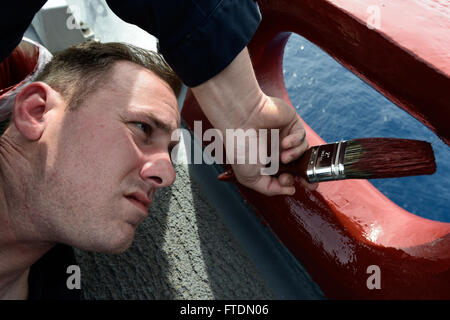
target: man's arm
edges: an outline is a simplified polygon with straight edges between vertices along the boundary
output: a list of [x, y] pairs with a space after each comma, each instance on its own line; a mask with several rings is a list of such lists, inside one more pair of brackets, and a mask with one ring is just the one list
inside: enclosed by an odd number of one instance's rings
[[[227, 68], [211, 79], [191, 89], [206, 116], [213, 126], [221, 131], [226, 144], [226, 129], [235, 129], [240, 128], [246, 130], [253, 129], [257, 132], [261, 129], [279, 129], [279, 141], [272, 141], [271, 143], [278, 143], [280, 152], [281, 163], [287, 163], [299, 157], [309, 147], [305, 137], [305, 130], [295, 110], [290, 106], [280, 99], [267, 96], [261, 90], [256, 79], [247, 49], [244, 49]], [[265, 167], [260, 163], [255, 165], [244, 164], [240, 165], [236, 164], [236, 157], [243, 156], [248, 162], [249, 154], [239, 155], [235, 152], [235, 159], [228, 159], [233, 162], [233, 171], [241, 184], [267, 195], [274, 195], [283, 194], [290, 195], [295, 192], [293, 175], [283, 174], [278, 177], [262, 175], [260, 170]], [[302, 178], [303, 184], [310, 189], [315, 189], [318, 184], [309, 184]], [[255, 149], [249, 152], [257, 152]]]
[[45, 3], [47, 0], [36, 0], [30, 1], [17, 0], [13, 1], [7, 1], [3, 2], [0, 11], [0, 62], [7, 58], [10, 53], [15, 49], [20, 42], [26, 30], [29, 26], [34, 16]]
[[252, 0], [181, 0], [175, 1], [147, 0], [107, 0], [108, 5], [115, 13], [119, 17], [125, 21], [136, 25], [158, 38], [159, 42], [159, 50], [171, 67], [187, 86], [194, 87], [210, 79], [224, 69], [246, 46], [255, 32], [261, 20], [261, 16], [256, 1]]

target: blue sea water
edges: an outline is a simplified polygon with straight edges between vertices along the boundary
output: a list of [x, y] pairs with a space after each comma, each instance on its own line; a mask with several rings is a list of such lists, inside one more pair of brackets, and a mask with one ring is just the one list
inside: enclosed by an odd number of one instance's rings
[[437, 172], [433, 175], [386, 179], [376, 179], [370, 180], [372, 184], [399, 206], [417, 215], [434, 220], [450, 222], [450, 201], [449, 197], [450, 183], [450, 148], [444, 143], [431, 131], [414, 118], [394, 104], [362, 80], [333, 59], [325, 52], [301, 36], [293, 34], [286, 45], [283, 66], [284, 77], [288, 93], [292, 103], [302, 118], [327, 142], [368, 137], [392, 137], [423, 140], [431, 143], [435, 153]]

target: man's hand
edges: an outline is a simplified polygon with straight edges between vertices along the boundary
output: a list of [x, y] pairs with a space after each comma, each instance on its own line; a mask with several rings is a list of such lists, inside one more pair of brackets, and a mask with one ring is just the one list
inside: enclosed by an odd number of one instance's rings
[[[305, 137], [305, 130], [298, 115], [294, 109], [281, 99], [269, 97], [263, 93], [256, 79], [253, 68], [247, 48], [245, 48], [232, 62], [228, 67], [208, 81], [192, 89], [194, 94], [207, 118], [215, 128], [221, 131], [226, 141], [226, 129], [255, 129], [257, 133], [259, 129], [279, 129], [279, 140], [281, 163], [287, 163], [296, 159], [309, 147]], [[234, 174], [240, 183], [266, 195], [291, 195], [295, 192], [293, 175], [289, 174], [282, 174], [278, 176], [261, 175], [261, 169], [265, 167], [261, 162], [254, 164], [249, 164], [249, 149], [239, 156], [247, 160], [247, 164], [233, 164]], [[302, 178], [304, 186], [310, 189], [316, 189], [318, 184], [309, 184]], [[229, 160], [235, 163], [237, 158]]]
[[[268, 129], [268, 135], [270, 138], [270, 130], [279, 129], [279, 140], [268, 143], [258, 140], [266, 138], [263, 136], [258, 136], [257, 147], [267, 145], [270, 151], [270, 145], [275, 143], [279, 146], [278, 155], [271, 155], [271, 157], [278, 156], [282, 163], [288, 163], [298, 158], [307, 150], [309, 146], [306, 139], [305, 130], [296, 111], [284, 101], [280, 99], [272, 97], [264, 96], [261, 103], [249, 117], [243, 125], [244, 130], [254, 129], [257, 133], [259, 129]], [[265, 167], [263, 164], [248, 164], [248, 160], [246, 164], [233, 164], [232, 167], [237, 180], [243, 185], [268, 196], [277, 195], [293, 195], [295, 191], [293, 175], [286, 173], [277, 176], [261, 174], [261, 170]], [[310, 190], [316, 189], [318, 185], [308, 183], [304, 178], [300, 178], [303, 185]], [[235, 155], [249, 160], [249, 152], [254, 152], [256, 151], [245, 149], [246, 154]], [[234, 163], [236, 159], [228, 159]]]

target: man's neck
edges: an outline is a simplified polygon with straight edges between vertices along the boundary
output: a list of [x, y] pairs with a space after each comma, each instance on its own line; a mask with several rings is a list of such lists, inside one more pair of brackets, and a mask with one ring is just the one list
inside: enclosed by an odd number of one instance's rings
[[30, 239], [22, 240], [20, 229], [18, 232], [14, 227], [15, 223], [10, 219], [11, 215], [11, 211], [6, 210], [3, 196], [2, 187], [0, 187], [0, 299], [26, 299], [28, 294], [28, 275], [30, 266], [33, 264], [53, 246], [53, 243], [40, 242], [38, 241], [34, 242]]
[[[28, 275], [30, 266], [34, 263], [52, 247], [55, 243], [44, 242], [40, 241], [30, 233], [30, 226], [27, 222], [24, 213], [27, 205], [23, 199], [15, 197], [14, 194], [23, 194], [27, 192], [12, 192], [12, 190], [20, 190], [20, 177], [12, 176], [13, 172], [20, 172], [20, 169], [13, 170], [11, 161], [8, 161], [6, 152], [4, 137], [0, 137], [3, 141], [0, 145], [0, 299], [23, 299], [27, 297], [28, 293]], [[20, 166], [17, 160], [14, 165]]]
[[55, 245], [52, 243], [41, 243], [37, 242], [33, 244], [29, 244], [16, 241], [10, 237], [8, 238], [8, 231], [5, 230], [4, 225], [0, 224], [0, 299], [26, 299], [28, 294], [28, 277], [30, 266], [32, 265], [50, 249]]
[[[28, 298], [28, 291], [29, 293], [28, 284], [29, 267], [25, 271], [20, 274], [18, 274], [14, 277], [6, 277], [3, 280], [0, 276], [0, 300], [24, 300]], [[4, 287], [1, 287], [2, 282]]]

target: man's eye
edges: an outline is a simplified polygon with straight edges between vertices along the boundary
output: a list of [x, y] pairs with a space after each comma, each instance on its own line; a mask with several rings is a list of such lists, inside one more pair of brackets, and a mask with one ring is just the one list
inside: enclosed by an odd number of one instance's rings
[[151, 135], [152, 131], [152, 127], [149, 125], [145, 123], [139, 122], [135, 122], [134, 124], [149, 137]]

